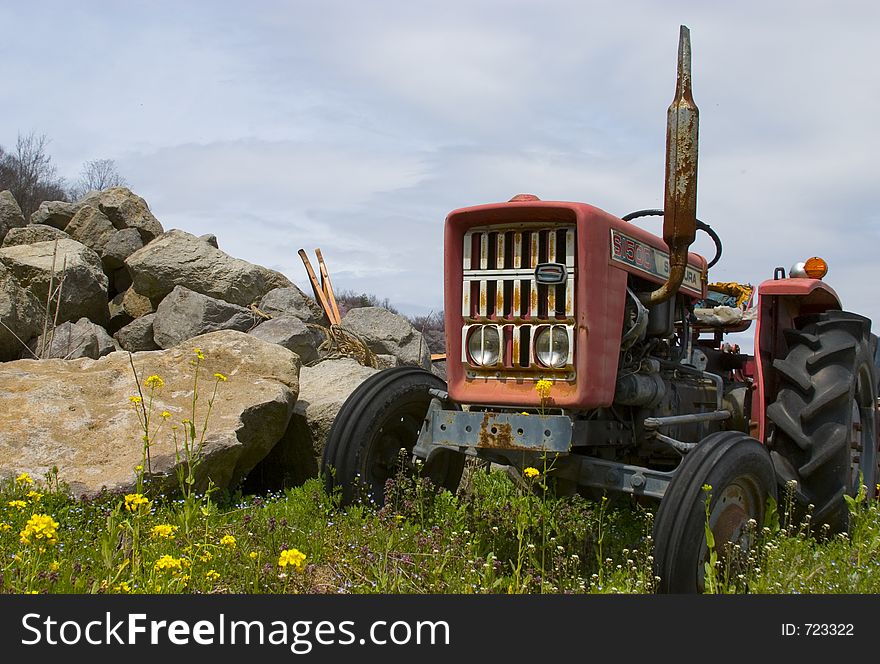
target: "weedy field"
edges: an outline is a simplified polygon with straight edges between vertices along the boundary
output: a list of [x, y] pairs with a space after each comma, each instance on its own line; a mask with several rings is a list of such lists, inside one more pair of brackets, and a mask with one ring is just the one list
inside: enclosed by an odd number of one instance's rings
[[[39, 479], [25, 473], [0, 483], [0, 593], [653, 593], [657, 586], [652, 556], [653, 509], [628, 500], [554, 495], [547, 485], [546, 468], [527, 468], [515, 477], [477, 465], [468, 466], [459, 492], [437, 491], [427, 480], [402, 472], [387, 482], [383, 506], [365, 499], [345, 507], [317, 478], [285, 491], [260, 495], [233, 495], [195, 489], [214, 398], [229, 379], [223, 374], [204, 375], [202, 350], [194, 349], [190, 416], [174, 425], [168, 413], [153, 406], [165, 383], [160, 376], [138, 377], [132, 365], [135, 393], [128, 400], [142, 432], [137, 444], [143, 452], [134, 493], [104, 493], [92, 498], [72, 498], [54, 471]], [[705, 590], [717, 593], [879, 593], [880, 587], [880, 509], [877, 502], [849, 498], [850, 534], [833, 534], [812, 527], [809, 514], [794, 516], [790, 492], [770, 507], [766, 524], [747, 534], [752, 546], [732, 552], [709, 550]], [[159, 436], [171, 436], [178, 454], [177, 490], [172, 496], [150, 492], [150, 448]], [[200, 384], [208, 399], [199, 400]]]
[[[505, 474], [472, 467], [458, 495], [435, 492], [427, 482], [401, 476], [389, 482], [387, 503], [381, 507], [364, 502], [342, 509], [317, 479], [278, 494], [229, 497], [198, 496], [194, 511], [183, 499], [105, 494], [91, 500], [70, 499], [56, 482], [35, 490], [34, 479], [24, 474], [0, 487], [0, 591], [7, 593], [652, 593], [655, 587], [651, 556], [652, 510], [627, 503], [571, 497], [555, 498], [541, 490], [542, 475], [536, 469], [519, 484]], [[875, 504], [853, 503], [851, 535], [823, 536], [810, 530], [809, 518], [786, 525], [786, 509], [755, 537], [755, 545], [746, 559], [718, 563], [708, 576], [708, 590], [723, 593], [880, 593], [880, 511]]]

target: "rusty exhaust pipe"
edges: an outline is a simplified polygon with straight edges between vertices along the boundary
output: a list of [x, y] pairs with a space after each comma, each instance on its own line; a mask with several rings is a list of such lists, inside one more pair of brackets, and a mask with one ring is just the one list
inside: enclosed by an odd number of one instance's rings
[[688, 28], [682, 24], [680, 31], [675, 98], [668, 109], [667, 130], [663, 238], [669, 249], [669, 273], [666, 283], [656, 290], [641, 297], [644, 304], [651, 305], [663, 302], [676, 294], [684, 278], [687, 266], [688, 249], [695, 239], [696, 231], [696, 197], [699, 111], [692, 98], [690, 33]]

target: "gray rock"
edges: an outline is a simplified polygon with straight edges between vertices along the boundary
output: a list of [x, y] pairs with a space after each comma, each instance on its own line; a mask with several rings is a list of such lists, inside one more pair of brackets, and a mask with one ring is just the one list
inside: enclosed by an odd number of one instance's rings
[[248, 309], [192, 291], [182, 286], [177, 286], [158, 306], [153, 324], [154, 331], [153, 338], [160, 348], [168, 349], [190, 338], [213, 331], [230, 329], [242, 331], [248, 331], [254, 324], [254, 316]]
[[380, 307], [353, 308], [342, 318], [341, 327], [359, 336], [374, 353], [392, 355], [398, 358], [401, 364], [419, 366], [430, 370], [430, 350], [421, 333], [405, 318]]
[[38, 359], [48, 359], [53, 358], [67, 360], [85, 358], [97, 359], [114, 351], [115, 347], [113, 340], [102, 327], [94, 324], [86, 318], [82, 318], [75, 323], [68, 321], [59, 325], [53, 330], [48, 331], [29, 344], [31, 350]]
[[0, 361], [16, 360], [28, 351], [25, 344], [42, 330], [44, 317], [40, 303], [33, 295], [16, 280], [10, 271], [0, 262]]
[[134, 319], [138, 318], [147, 314], [155, 312], [155, 308], [149, 299], [138, 293], [132, 288], [128, 288], [123, 294], [122, 304], [125, 311], [129, 315]]
[[63, 231], [75, 214], [78, 208], [78, 204], [59, 201], [44, 201], [34, 213], [30, 216], [30, 223], [48, 225]]
[[2, 243], [2, 247], [17, 246], [58, 239], [68, 239], [71, 237], [65, 232], [44, 224], [32, 224], [22, 227], [18, 227], [10, 229]]
[[[208, 389], [217, 381], [218, 390], [208, 421], [200, 462], [196, 468], [193, 489], [203, 492], [211, 481], [219, 489], [234, 488], [284, 435], [298, 394], [299, 360], [294, 353], [241, 332], [225, 331], [202, 336], [174, 349], [133, 354], [112, 353], [97, 360], [21, 360], [0, 365], [0, 477], [13, 477], [24, 471], [38, 479], [57, 466], [59, 480], [74, 496], [98, 494], [104, 486], [111, 491], [131, 492], [136, 485], [136, 466], [143, 464], [142, 430], [129, 398], [150, 375], [161, 376], [165, 385], [153, 392], [153, 417], [166, 410], [170, 415], [168, 426], [152, 429], [149, 490], [172, 491], [177, 488], [178, 456], [170, 427], [191, 416], [195, 348], [205, 357], [200, 363], [200, 389], [196, 406], [198, 423], [206, 416]], [[216, 372], [228, 378], [228, 383], [213, 377]], [[134, 361], [137, 381], [128, 362]]]
[[[12, 273], [21, 285], [28, 290], [44, 307], [48, 297], [50, 281], [54, 277], [54, 287], [63, 276], [57, 322], [73, 321], [85, 317], [103, 326], [109, 319], [107, 289], [108, 280], [102, 269], [100, 259], [94, 251], [71, 238], [32, 244], [0, 248], [0, 260]], [[54, 304], [50, 311], [54, 317]]]
[[290, 286], [271, 290], [261, 299], [258, 306], [260, 310], [275, 317], [286, 316], [293, 316], [307, 323], [326, 325], [327, 321], [322, 309], [313, 299], [305, 294], [296, 285], [292, 284]]
[[9, 230], [13, 228], [22, 227], [26, 225], [25, 219], [18, 203], [10, 191], [0, 191], [0, 242], [2, 242]]
[[380, 370], [400, 366], [400, 361], [396, 356], [387, 354], [380, 354], [375, 357], [377, 357], [378, 367]]
[[133, 228], [129, 228], [115, 231], [106, 243], [101, 254], [102, 261], [105, 271], [109, 273], [115, 270], [124, 268], [126, 258], [136, 251], [144, 246], [139, 232]]
[[379, 370], [360, 365], [356, 360], [349, 358], [325, 360], [311, 367], [303, 366], [300, 375], [300, 394], [290, 423], [292, 439], [301, 444], [305, 443], [313, 452], [318, 464], [320, 462], [330, 429], [340, 409], [347, 398], [361, 383]]
[[78, 201], [78, 205], [90, 205], [97, 208], [108, 217], [116, 229], [134, 228], [138, 230], [145, 244], [163, 233], [163, 229], [160, 223], [153, 215], [144, 199], [138, 196], [125, 187], [112, 187], [99, 192], [91, 192]]
[[126, 265], [132, 277], [135, 290], [155, 303], [179, 285], [196, 292], [242, 306], [250, 305], [274, 288], [292, 286], [291, 282], [282, 274], [232, 257], [194, 236], [179, 230], [170, 230], [127, 258]]
[[269, 319], [260, 324], [249, 332], [255, 336], [271, 343], [276, 343], [298, 354], [304, 366], [318, 360], [318, 354], [313, 334], [300, 319], [290, 316]]
[[199, 235], [199, 239], [207, 243], [215, 248], [219, 248], [218, 241], [216, 235], [212, 234], [205, 234], [200, 236]]
[[154, 342], [154, 335], [153, 322], [155, 318], [155, 313], [150, 313], [140, 317], [120, 329], [114, 334], [114, 338], [123, 350], [134, 352], [155, 350], [159, 350], [159, 346]]
[[108, 241], [116, 231], [109, 218], [96, 208], [90, 205], [83, 205], [76, 213], [65, 228], [65, 232], [75, 240], [89, 247], [99, 255], [101, 255]]
[[108, 305], [109, 315], [108, 331], [113, 334], [126, 325], [133, 321], [133, 317], [126, 312], [123, 301], [124, 297], [124, 293], [119, 293], [111, 299]]

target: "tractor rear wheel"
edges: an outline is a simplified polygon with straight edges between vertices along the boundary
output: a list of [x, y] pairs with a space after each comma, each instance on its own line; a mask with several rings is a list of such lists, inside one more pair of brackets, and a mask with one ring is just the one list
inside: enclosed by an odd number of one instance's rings
[[[446, 390], [446, 382], [433, 374], [418, 367], [394, 367], [369, 376], [347, 399], [334, 420], [322, 456], [322, 471], [328, 491], [339, 487], [343, 504], [349, 504], [364, 494], [380, 505], [384, 503], [385, 483], [402, 471], [414, 472], [410, 458], [431, 400], [428, 389]], [[435, 485], [454, 491], [458, 487], [464, 467], [465, 456], [451, 450], [438, 450], [421, 470], [422, 475], [430, 478]]]
[[719, 559], [729, 555], [732, 563], [751, 546], [755, 534], [763, 527], [768, 497], [775, 497], [775, 481], [772, 464], [766, 448], [758, 441], [740, 432], [716, 432], [703, 439], [696, 448], [684, 457], [665, 493], [656, 514], [653, 529], [655, 574], [660, 577], [658, 591], [668, 593], [699, 593], [705, 590], [706, 563], [711, 558], [706, 533], [707, 524], [713, 536], [714, 547]]
[[798, 328], [784, 331], [790, 349], [784, 359], [776, 359], [773, 364], [779, 383], [779, 389], [775, 402], [768, 406], [767, 416], [774, 426], [769, 443], [778, 481], [783, 485], [795, 479], [797, 483], [795, 495], [801, 510], [812, 508], [811, 520], [815, 524], [828, 524], [833, 532], [847, 530], [849, 521], [844, 495], [856, 496], [860, 481], [866, 485], [869, 496], [874, 496], [877, 479], [878, 445], [876, 414], [877, 376], [875, 365], [876, 337], [870, 333], [870, 321], [860, 315], [839, 311], [832, 311], [802, 319]]

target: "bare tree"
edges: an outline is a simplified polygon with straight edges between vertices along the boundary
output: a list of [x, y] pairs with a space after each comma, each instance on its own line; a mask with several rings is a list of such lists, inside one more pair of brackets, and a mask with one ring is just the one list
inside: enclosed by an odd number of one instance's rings
[[109, 187], [124, 186], [128, 184], [124, 177], [118, 172], [115, 161], [110, 159], [98, 159], [88, 161], [84, 164], [77, 181], [70, 190], [70, 196], [74, 199], [80, 198], [91, 191], [99, 191]]
[[0, 189], [9, 189], [15, 197], [25, 216], [29, 217], [44, 200], [68, 200], [63, 178], [58, 177], [55, 167], [47, 150], [49, 141], [45, 135], [32, 132], [24, 136], [19, 133], [14, 152], [8, 153], [0, 152]]

